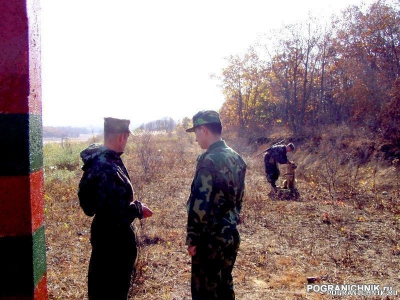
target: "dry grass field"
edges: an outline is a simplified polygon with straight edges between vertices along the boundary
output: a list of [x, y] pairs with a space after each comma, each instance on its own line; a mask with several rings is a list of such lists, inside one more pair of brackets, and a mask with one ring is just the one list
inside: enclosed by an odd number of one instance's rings
[[[242, 240], [234, 273], [235, 290], [238, 299], [332, 299], [326, 295], [306, 292], [307, 277], [318, 277], [321, 283], [340, 284], [378, 284], [391, 287], [400, 292], [400, 202], [399, 163], [382, 159], [366, 139], [358, 141], [342, 138], [330, 139], [323, 137], [306, 142], [294, 141], [298, 149], [288, 157], [297, 163], [297, 182], [300, 198], [295, 201], [274, 200], [268, 197], [269, 187], [266, 183], [261, 156], [256, 155], [268, 145], [248, 147], [245, 142], [238, 139], [228, 139], [228, 144], [243, 155], [248, 165], [244, 206], [244, 222], [239, 228]], [[123, 159], [131, 175], [137, 198], [148, 205], [154, 212], [153, 217], [142, 221], [134, 220], [139, 246], [139, 257], [136, 264], [136, 274], [132, 281], [131, 299], [165, 299], [173, 300], [190, 299], [190, 260], [185, 247], [186, 204], [197, 156], [201, 151], [192, 137], [181, 133], [176, 135], [145, 135], [132, 137]], [[74, 143], [65, 146], [46, 144], [44, 148], [45, 170], [45, 216], [49, 299], [86, 299], [87, 270], [90, 253], [90, 218], [84, 215], [77, 200], [77, 187], [81, 174], [78, 153], [87, 145]]]

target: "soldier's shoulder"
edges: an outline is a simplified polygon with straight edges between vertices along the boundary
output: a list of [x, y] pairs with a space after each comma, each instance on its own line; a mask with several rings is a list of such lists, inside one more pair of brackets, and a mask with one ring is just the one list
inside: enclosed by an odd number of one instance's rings
[[199, 158], [199, 162], [202, 167], [212, 167], [215, 165], [215, 161], [217, 160], [214, 152], [204, 152]]
[[227, 148], [222, 148], [215, 152], [211, 156], [211, 158], [215, 165], [218, 167], [229, 165], [234, 165], [245, 166], [246, 164], [244, 160], [238, 152], [237, 152], [233, 149], [229, 147], [225, 147]]
[[228, 146], [227, 147], [223, 149], [223, 155], [237, 157], [237, 158], [241, 158], [242, 159], [241, 155], [238, 152], [232, 148]]
[[285, 147], [284, 145], [274, 145], [272, 148], [271, 146], [271, 150], [277, 152], [283, 152]]
[[111, 159], [107, 158], [107, 156], [102, 154], [97, 157], [92, 162], [92, 163], [88, 169], [89, 172], [94, 173], [107, 173], [114, 172], [117, 168], [117, 164]]

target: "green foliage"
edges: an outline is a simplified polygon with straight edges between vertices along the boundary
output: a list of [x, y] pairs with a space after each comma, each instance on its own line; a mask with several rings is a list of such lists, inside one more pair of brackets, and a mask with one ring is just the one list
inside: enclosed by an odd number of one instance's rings
[[76, 172], [65, 170], [59, 170], [55, 169], [57, 170], [53, 170], [50, 172], [46, 172], [45, 177], [46, 175], [46, 182], [50, 183], [51, 182], [55, 183], [56, 182], [60, 184], [65, 184], [65, 182], [69, 182], [70, 180], [75, 179], [77, 175]]
[[46, 172], [58, 170], [64, 170], [73, 171], [79, 169], [81, 163], [79, 154], [81, 150], [86, 146], [81, 143], [69, 142], [62, 143], [50, 143], [44, 144], [43, 149], [44, 167]]
[[44, 144], [43, 148], [44, 170], [45, 174], [44, 189], [44, 197], [46, 202], [50, 203], [54, 203], [54, 201], [65, 201], [76, 197], [78, 183], [81, 176], [81, 162], [79, 154], [82, 149], [86, 146], [84, 143], [70, 142], [61, 143], [48, 143]]

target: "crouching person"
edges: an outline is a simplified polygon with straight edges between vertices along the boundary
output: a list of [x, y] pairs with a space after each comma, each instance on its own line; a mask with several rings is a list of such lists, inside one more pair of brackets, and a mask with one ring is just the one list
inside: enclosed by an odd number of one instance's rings
[[276, 182], [280, 176], [280, 172], [278, 164], [287, 164], [289, 161], [287, 157], [287, 153], [294, 151], [295, 147], [292, 143], [285, 145], [275, 145], [267, 149], [264, 154], [264, 159], [265, 169], [267, 181], [271, 184], [272, 192], [276, 194], [277, 190]]

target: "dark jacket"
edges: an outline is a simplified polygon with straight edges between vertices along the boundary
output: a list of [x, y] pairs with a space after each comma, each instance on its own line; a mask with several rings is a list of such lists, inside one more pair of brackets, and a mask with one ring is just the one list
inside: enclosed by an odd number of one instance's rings
[[102, 146], [97, 144], [92, 144], [80, 154], [84, 164], [82, 168], [84, 172], [79, 185], [78, 195], [81, 206], [86, 214], [89, 216], [95, 215], [96, 222], [104, 226], [129, 226], [135, 218], [142, 218], [142, 210], [141, 203], [134, 200], [134, 192], [131, 184], [129, 175], [120, 157], [122, 153], [117, 153]]
[[277, 164], [275, 163], [283, 164], [287, 164], [288, 162], [286, 146], [284, 145], [276, 145], [267, 149], [265, 154], [264, 159], [265, 164]]

